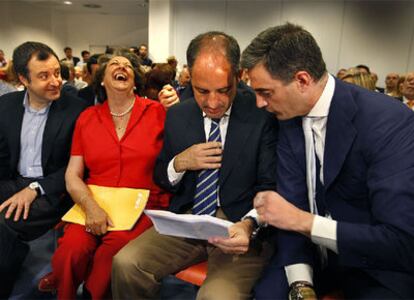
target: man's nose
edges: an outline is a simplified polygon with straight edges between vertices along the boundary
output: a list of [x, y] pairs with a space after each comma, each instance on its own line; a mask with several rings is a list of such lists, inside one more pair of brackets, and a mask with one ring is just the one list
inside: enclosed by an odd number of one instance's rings
[[208, 101], [209, 107], [214, 108], [218, 107], [219, 105], [219, 98], [217, 93], [216, 92], [212, 92], [209, 94]]
[[256, 105], [258, 108], [262, 108], [267, 106], [267, 102], [263, 99], [264, 98], [256, 94]]

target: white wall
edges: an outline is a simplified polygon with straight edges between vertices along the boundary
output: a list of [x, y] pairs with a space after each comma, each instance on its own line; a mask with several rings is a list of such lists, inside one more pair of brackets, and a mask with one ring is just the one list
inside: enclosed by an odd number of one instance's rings
[[[66, 43], [73, 48], [75, 54], [79, 57], [82, 50], [92, 50], [105, 47], [107, 45], [124, 47], [137, 46], [141, 43], [148, 43], [148, 15], [111, 15], [89, 14], [72, 14], [66, 16]], [[59, 52], [63, 54], [63, 50]]]
[[42, 42], [48, 45], [59, 54], [59, 50], [63, 48], [65, 43], [65, 36], [60, 33], [66, 28], [62, 21], [63, 17], [60, 13], [52, 11], [51, 9], [42, 9], [28, 4], [18, 3], [13, 3], [9, 1], [0, 1], [0, 49], [4, 50], [6, 57], [11, 58], [14, 48], [25, 41], [35, 41]]
[[107, 15], [87, 13], [73, 13], [69, 15], [51, 8], [46, 8], [28, 4], [24, 2], [17, 2], [0, 0], [0, 49], [4, 50], [7, 58], [11, 58], [13, 49], [21, 43], [29, 40], [42, 42], [47, 44], [56, 52], [59, 57], [64, 57], [63, 47], [68, 46], [72, 47], [75, 56], [80, 56], [80, 52], [83, 50], [103, 49], [106, 45], [117, 46], [137, 46], [141, 43], [148, 43], [148, 14]]
[[172, 54], [176, 55], [180, 64], [185, 63], [185, 51], [191, 39], [196, 35], [208, 30], [222, 30], [232, 35], [238, 40], [242, 51], [248, 44], [252, 38], [267, 27], [279, 25], [288, 21], [302, 25], [313, 34], [321, 48], [329, 72], [336, 73], [338, 69], [343, 67], [347, 68], [359, 64], [366, 64], [379, 75], [378, 85], [383, 87], [386, 74], [393, 71], [404, 73], [410, 70], [414, 70], [414, 19], [412, 15], [414, 11], [414, 1], [355, 1], [333, 0], [316, 1], [312, 0], [252, 0], [248, 1], [238, 0], [175, 0], [173, 6], [174, 14], [173, 19]]

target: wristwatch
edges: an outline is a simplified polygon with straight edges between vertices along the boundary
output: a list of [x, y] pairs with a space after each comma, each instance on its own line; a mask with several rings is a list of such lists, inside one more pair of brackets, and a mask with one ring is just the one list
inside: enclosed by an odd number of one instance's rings
[[37, 196], [40, 196], [41, 194], [40, 184], [39, 183], [35, 181], [35, 182], [30, 183], [28, 187], [29, 189], [34, 190], [37, 194]]
[[291, 284], [290, 289], [289, 296], [289, 300], [296, 300], [317, 299], [316, 294], [311, 284], [305, 281], [296, 281]]
[[246, 220], [248, 219], [252, 221], [253, 225], [253, 230], [251, 234], [250, 239], [252, 240], [256, 239], [257, 236], [261, 227], [258, 223], [256, 219], [255, 218], [251, 216], [248, 216], [243, 219]]

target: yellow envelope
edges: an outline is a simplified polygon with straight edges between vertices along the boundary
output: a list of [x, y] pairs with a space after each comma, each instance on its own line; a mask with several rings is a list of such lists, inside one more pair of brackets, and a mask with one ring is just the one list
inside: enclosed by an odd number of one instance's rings
[[[99, 205], [109, 216], [114, 223], [114, 227], [109, 227], [108, 231], [129, 230], [133, 227], [145, 208], [149, 195], [149, 190], [128, 188], [108, 187], [93, 185], [88, 185], [89, 189], [90, 189], [95, 200]], [[79, 205], [75, 204], [62, 218], [63, 221], [78, 224], [85, 225], [85, 214]]]

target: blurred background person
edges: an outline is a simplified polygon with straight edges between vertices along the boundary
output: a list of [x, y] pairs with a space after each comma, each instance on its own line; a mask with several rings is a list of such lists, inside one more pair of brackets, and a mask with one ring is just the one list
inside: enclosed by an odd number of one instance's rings
[[87, 185], [92, 184], [101, 186], [137, 188], [151, 190], [146, 208], [155, 209], [166, 209], [169, 203], [169, 196], [153, 183], [152, 176], [156, 158], [161, 149], [165, 116], [165, 110], [159, 103], [139, 97], [143, 87], [143, 75], [140, 70], [138, 57], [128, 52], [118, 52], [107, 62], [102, 64], [96, 75], [96, 89], [98, 94], [104, 94], [106, 101], [101, 105], [91, 107], [79, 116], [73, 138], [70, 161], [66, 173], [66, 186], [73, 200], [80, 205], [86, 216], [86, 226], [71, 223], [66, 225], [64, 235], [59, 241], [57, 249], [52, 259], [52, 272], [42, 278], [39, 287], [49, 291], [56, 287], [58, 299], [75, 299], [78, 286], [84, 281], [84, 296], [93, 299], [106, 299], [111, 297], [110, 288], [110, 281], [112, 258], [124, 245], [153, 225], [144, 213], [130, 231], [108, 231], [108, 227], [113, 225], [107, 214], [95, 201]]
[[402, 85], [402, 91], [401, 89], [402, 95], [402, 102], [407, 105], [410, 109], [414, 110], [414, 72], [410, 72], [405, 75], [405, 78]]
[[177, 90], [178, 95], [180, 95], [182, 91], [190, 85], [190, 82], [191, 78], [189, 69], [187, 65], [184, 65], [179, 75], [177, 85], [175, 86], [176, 92]]
[[154, 100], [159, 100], [158, 97], [159, 92], [163, 89], [164, 86], [168, 85], [173, 86], [174, 71], [170, 64], [166, 63], [155, 64], [157, 65], [153, 69], [146, 74], [146, 82], [145, 86], [144, 95], [148, 98]]
[[138, 49], [138, 53], [141, 60], [141, 65], [145, 67], [146, 69], [151, 68], [153, 62], [152, 61], [149, 57], [148, 50], [148, 46], [145, 44], [141, 44]]
[[83, 50], [81, 53], [82, 60], [78, 62], [75, 66], [76, 67], [80, 67], [82, 68], [88, 61], [90, 57], [90, 52], [86, 50]]
[[396, 98], [401, 96], [398, 89], [399, 74], [394, 72], [393, 72], [386, 74], [385, 83], [385, 89], [384, 93], [385, 93], [390, 96]]
[[337, 78], [342, 80], [343, 76], [346, 74], [347, 70], [348, 69], [342, 68], [339, 70], [338, 71], [336, 75]]
[[0, 68], [5, 67], [7, 65], [7, 61], [5, 57], [4, 51], [0, 49]]
[[356, 68], [352, 68], [348, 69], [344, 76], [342, 78], [343, 81], [357, 85], [365, 88], [372, 91], [375, 91], [376, 89], [374, 82], [370, 74], [365, 72], [361, 72], [360, 69]]
[[70, 47], [66, 47], [64, 48], [65, 58], [61, 59], [61, 62], [65, 62], [70, 64], [75, 67], [80, 60], [78, 57], [74, 57], [72, 52], [72, 48]]

